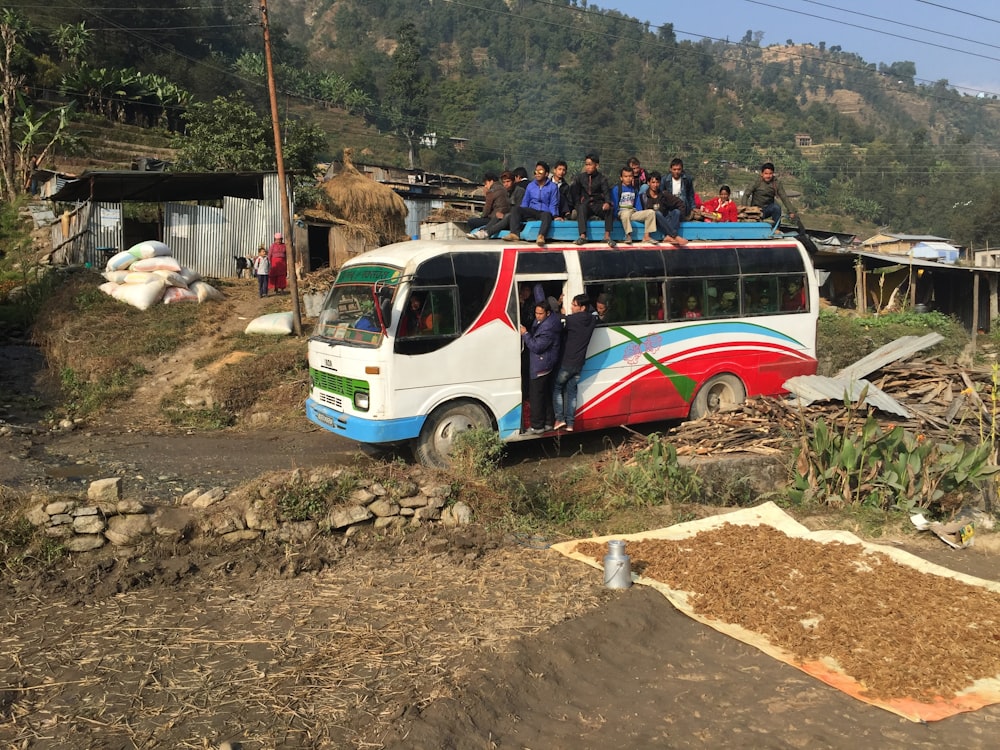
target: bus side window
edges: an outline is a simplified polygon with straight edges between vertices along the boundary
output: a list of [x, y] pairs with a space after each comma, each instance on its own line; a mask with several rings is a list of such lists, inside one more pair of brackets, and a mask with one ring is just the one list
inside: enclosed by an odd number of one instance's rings
[[780, 312], [791, 312], [806, 311], [808, 308], [808, 303], [806, 289], [804, 283], [804, 278], [800, 275], [782, 277], [780, 281]]
[[744, 283], [744, 298], [747, 314], [770, 314], [776, 312], [778, 308], [777, 279], [773, 277], [762, 276], [747, 278]]
[[739, 297], [737, 281], [733, 279], [716, 278], [709, 281], [704, 313], [705, 317], [719, 318], [734, 317], [739, 314]]

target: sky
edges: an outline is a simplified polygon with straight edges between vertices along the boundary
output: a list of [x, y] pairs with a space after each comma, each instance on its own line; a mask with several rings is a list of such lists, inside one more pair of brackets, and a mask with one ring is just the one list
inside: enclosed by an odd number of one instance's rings
[[912, 61], [916, 66], [916, 83], [931, 83], [945, 79], [962, 93], [1000, 95], [1000, 4], [993, 0], [939, 0], [767, 0], [723, 0], [668, 2], [661, 0], [597, 0], [590, 5], [622, 13], [657, 26], [672, 22], [678, 40], [696, 40], [706, 37], [738, 43], [748, 30], [763, 32], [762, 45], [784, 44], [789, 39], [798, 44], [826, 42], [827, 48], [838, 45], [845, 51], [856, 53], [869, 63]]

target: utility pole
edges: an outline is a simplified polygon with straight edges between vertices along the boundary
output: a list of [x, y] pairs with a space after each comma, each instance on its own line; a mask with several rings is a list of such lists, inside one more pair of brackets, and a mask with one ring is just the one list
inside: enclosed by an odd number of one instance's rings
[[301, 336], [302, 332], [301, 316], [297, 284], [297, 269], [296, 254], [293, 242], [291, 215], [289, 205], [290, 194], [284, 167], [278, 108], [270, 41], [267, 1], [261, 0], [261, 22], [263, 34], [268, 85], [278, 179], [281, 195], [281, 205], [283, 232], [287, 250], [288, 279], [293, 313], [293, 331], [296, 336]]

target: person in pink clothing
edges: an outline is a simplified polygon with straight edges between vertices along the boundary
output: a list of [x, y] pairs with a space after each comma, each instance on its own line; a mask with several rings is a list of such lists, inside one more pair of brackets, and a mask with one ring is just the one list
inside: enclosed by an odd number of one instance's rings
[[268, 252], [268, 259], [270, 264], [269, 281], [269, 287], [277, 292], [286, 288], [287, 284], [287, 248], [283, 241], [283, 237], [281, 233], [274, 233], [274, 240]]

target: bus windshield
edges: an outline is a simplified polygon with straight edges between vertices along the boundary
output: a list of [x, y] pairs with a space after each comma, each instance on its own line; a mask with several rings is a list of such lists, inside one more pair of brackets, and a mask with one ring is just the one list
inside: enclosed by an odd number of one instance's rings
[[333, 288], [325, 300], [316, 328], [316, 335], [329, 340], [376, 347], [380, 344], [385, 333], [385, 327], [389, 322], [389, 313], [400, 276], [399, 269], [388, 266], [374, 265], [363, 265], [342, 269]]
[[[376, 302], [375, 287], [371, 284], [336, 285], [326, 300], [318, 321], [316, 332], [319, 336], [329, 339], [369, 346], [378, 346], [384, 333], [384, 329], [380, 322]], [[383, 303], [383, 310], [389, 309], [395, 291], [395, 287], [386, 287], [382, 294], [388, 293], [387, 300], [388, 304]]]

